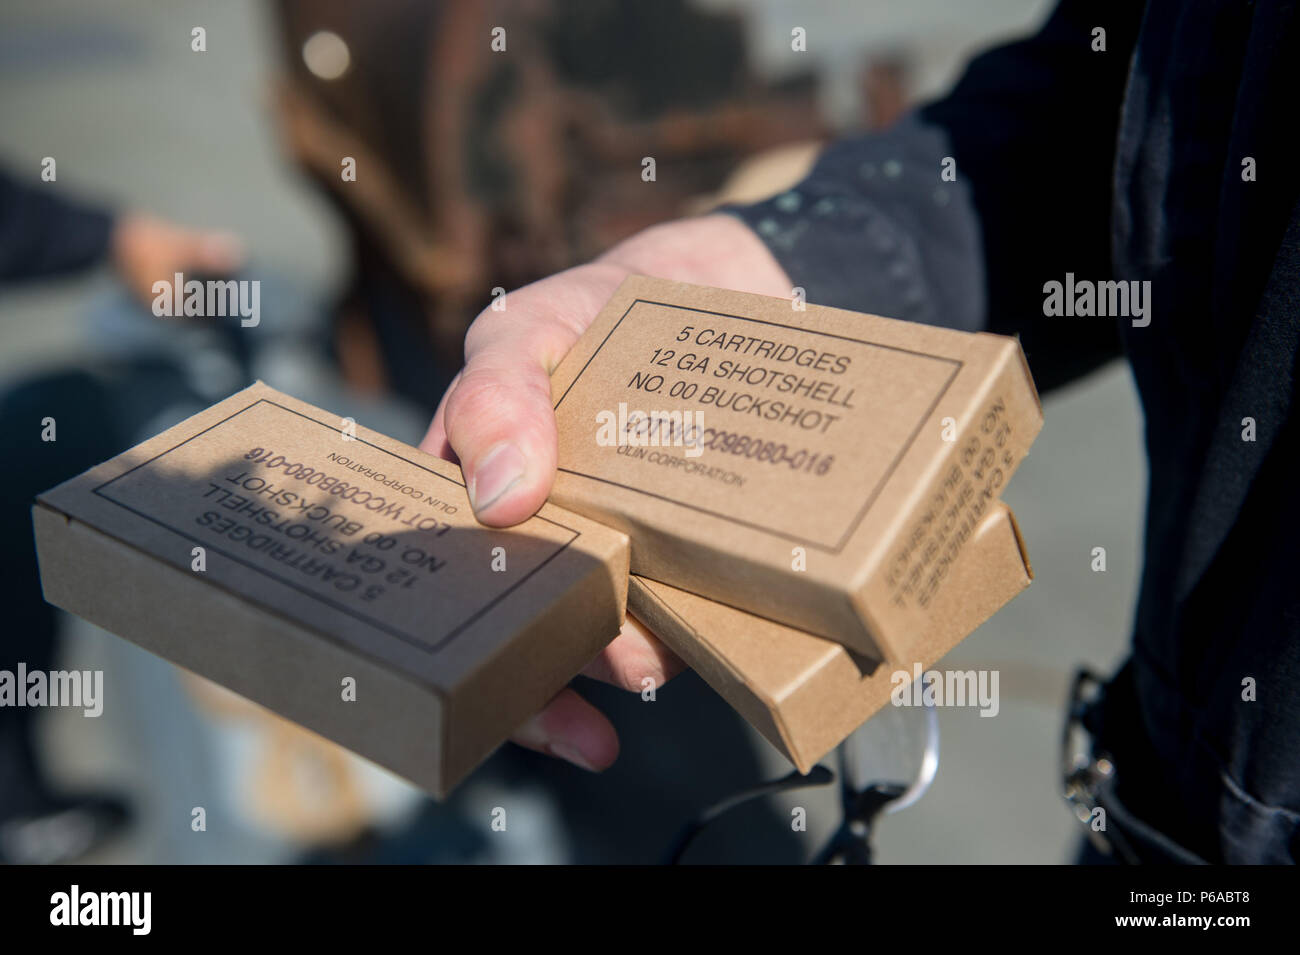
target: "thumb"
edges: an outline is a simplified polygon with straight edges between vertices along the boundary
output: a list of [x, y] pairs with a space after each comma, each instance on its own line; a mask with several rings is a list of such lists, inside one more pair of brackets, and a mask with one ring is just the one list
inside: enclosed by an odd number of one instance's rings
[[535, 513], [545, 501], [556, 475], [557, 435], [551, 396], [550, 373], [585, 329], [626, 273], [622, 268], [592, 264], [567, 271], [512, 293], [501, 311], [486, 310], [474, 322], [466, 337], [466, 364], [445, 397], [422, 447], [444, 457], [454, 454], [462, 466], [470, 501], [478, 520], [488, 525], [505, 526], [521, 522]]
[[497, 527], [522, 522], [536, 512], [548, 496], [556, 469], [557, 440], [549, 377], [543, 364], [527, 352], [512, 354], [495, 349], [471, 359], [444, 401], [443, 418], [447, 441], [462, 465], [471, 506], [480, 521]]

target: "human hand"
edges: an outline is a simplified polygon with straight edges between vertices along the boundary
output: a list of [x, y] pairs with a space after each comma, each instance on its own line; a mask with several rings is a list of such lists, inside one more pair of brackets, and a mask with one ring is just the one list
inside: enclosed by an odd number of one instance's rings
[[[508, 526], [534, 515], [548, 496], [556, 473], [557, 435], [548, 377], [625, 277], [637, 274], [785, 297], [792, 293], [789, 279], [759, 239], [738, 220], [723, 214], [663, 224], [634, 236], [591, 263], [562, 272], [508, 294], [504, 311], [484, 310], [470, 327], [465, 340], [465, 366], [452, 382], [420, 447], [461, 464], [474, 513], [485, 525]], [[618, 738], [607, 718], [568, 687], [514, 734], [514, 742], [596, 771], [609, 767], [618, 755]], [[647, 677], [660, 687], [686, 665], [630, 615], [619, 634], [582, 673], [638, 693]]]
[[237, 237], [220, 232], [187, 228], [144, 214], [129, 213], [121, 217], [114, 226], [111, 238], [112, 260], [124, 283], [137, 299], [147, 305], [154, 300], [153, 284], [161, 280], [171, 282], [177, 272], [227, 276], [242, 264], [244, 252]]

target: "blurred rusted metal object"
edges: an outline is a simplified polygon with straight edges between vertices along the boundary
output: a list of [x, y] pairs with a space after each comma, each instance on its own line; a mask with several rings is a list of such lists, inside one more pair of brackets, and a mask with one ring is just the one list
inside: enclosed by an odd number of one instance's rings
[[[746, 61], [741, 20], [731, 15], [702, 11], [681, 0], [645, 5], [598, 0], [582, 3], [430, 0], [280, 0], [276, 5], [287, 67], [276, 97], [288, 148], [345, 217], [353, 237], [356, 267], [353, 289], [339, 311], [337, 351], [348, 378], [376, 389], [389, 387], [428, 404], [438, 397], [430, 383], [459, 364], [464, 330], [496, 286], [507, 290], [587, 259], [638, 229], [682, 214], [696, 197], [714, 192], [746, 156], [787, 142], [825, 138], [811, 75], [774, 85], [757, 80]], [[323, 30], [334, 36], [323, 49], [346, 48], [346, 70], [332, 79], [310, 69], [303, 45]], [[341, 157], [356, 158], [357, 181], [342, 181]], [[656, 161], [655, 182], [642, 181], [642, 158]], [[506, 51], [493, 51], [493, 27], [505, 28]]]

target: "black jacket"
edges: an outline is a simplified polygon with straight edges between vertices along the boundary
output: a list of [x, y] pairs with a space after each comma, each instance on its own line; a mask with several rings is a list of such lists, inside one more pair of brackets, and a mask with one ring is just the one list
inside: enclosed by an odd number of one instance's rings
[[[1064, 0], [1038, 35], [977, 57], [952, 93], [881, 134], [836, 143], [792, 193], [733, 211], [756, 230], [811, 301], [937, 324], [1019, 334], [1039, 386], [1046, 390], [1126, 353], [1142, 399], [1150, 470], [1145, 558], [1131, 659], [1113, 685], [1099, 730], [1116, 757], [1121, 793], [1129, 807], [1194, 853], [1213, 862], [1280, 862], [1300, 858], [1300, 442], [1294, 409], [1297, 338], [1300, 331], [1300, 182], [1290, 145], [1300, 81], [1300, 27], [1295, 0], [1151, 0], [1147, 3]], [[1122, 319], [1045, 316], [1045, 282], [1078, 279], [1151, 281], [1149, 325]], [[955, 160], [956, 182], [941, 179], [945, 156]], [[1255, 680], [1256, 700], [1243, 700], [1245, 678]]]
[[0, 282], [39, 278], [69, 272], [95, 264], [107, 255], [114, 219], [107, 211], [60, 198], [60, 187], [53, 183], [42, 183], [34, 174], [30, 183], [23, 184], [0, 169]]

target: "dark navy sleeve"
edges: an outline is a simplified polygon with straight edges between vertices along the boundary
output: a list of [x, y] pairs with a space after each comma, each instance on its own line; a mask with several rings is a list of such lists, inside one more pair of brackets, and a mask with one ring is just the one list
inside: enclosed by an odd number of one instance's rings
[[114, 218], [108, 211], [69, 201], [58, 196], [55, 184], [22, 184], [0, 170], [0, 282], [34, 278], [69, 272], [95, 264], [107, 255]]
[[791, 190], [754, 205], [726, 208], [747, 223], [762, 239], [809, 302], [967, 330], [982, 330], [985, 320], [985, 297], [978, 222], [967, 183], [941, 181], [940, 164], [951, 148], [944, 132], [912, 115], [887, 132], [839, 141], [823, 151], [810, 175]]
[[[1142, 11], [1142, 3], [1063, 0], [1036, 35], [977, 56], [947, 98], [913, 112], [887, 131], [832, 143], [821, 155], [806, 179], [787, 192], [753, 205], [727, 207], [761, 237], [809, 302], [967, 330], [986, 330], [1019, 335], [1040, 388], [1045, 390], [1086, 372], [1120, 353], [1120, 339], [1113, 323], [1043, 316], [1043, 285], [1070, 272], [1100, 281], [1111, 277], [1110, 228], [1114, 154], [1126, 79]], [[1105, 30], [1105, 50], [1095, 50], [1097, 28]]]

